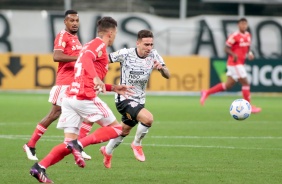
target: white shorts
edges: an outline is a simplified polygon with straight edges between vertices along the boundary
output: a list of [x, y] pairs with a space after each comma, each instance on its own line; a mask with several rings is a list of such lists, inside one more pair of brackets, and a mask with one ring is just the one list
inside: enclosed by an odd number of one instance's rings
[[237, 65], [233, 66], [227, 66], [227, 71], [226, 75], [232, 77], [235, 81], [239, 81], [237, 80], [241, 78], [245, 78], [247, 77], [247, 73], [245, 68], [244, 65]]
[[89, 121], [94, 123], [94, 122], [98, 123], [101, 127], [107, 126], [114, 122], [116, 118], [113, 113], [107, 105], [107, 104], [102, 101], [99, 97], [96, 97], [92, 100], [78, 100], [74, 97], [67, 97], [63, 99], [62, 108], [62, 112], [59, 119], [57, 126], [58, 129], [73, 128], [80, 129], [83, 120], [85, 119]]
[[70, 85], [55, 85], [57, 86], [53, 86], [51, 90], [49, 95], [49, 99], [48, 101], [53, 104], [60, 106], [61, 106], [63, 97], [65, 97], [65, 95], [66, 91], [69, 86]]

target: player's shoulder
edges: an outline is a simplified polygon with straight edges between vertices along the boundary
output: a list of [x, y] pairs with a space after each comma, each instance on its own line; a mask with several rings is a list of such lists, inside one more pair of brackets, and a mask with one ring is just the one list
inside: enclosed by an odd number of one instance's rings
[[232, 33], [228, 36], [231, 37], [235, 37], [240, 35], [240, 32], [238, 31], [236, 31]]
[[251, 33], [247, 31], [244, 33], [248, 36], [251, 36]]
[[116, 51], [117, 53], [124, 54], [130, 54], [135, 52], [135, 48], [123, 48], [121, 49]]
[[90, 42], [89, 41], [87, 45], [89, 45], [89, 47], [94, 48], [97, 52], [103, 49], [106, 49], [106, 45], [101, 38], [95, 37], [97, 38], [92, 39]]
[[150, 55], [154, 57], [154, 56], [158, 56], [159, 54], [157, 50], [156, 49], [152, 49], [150, 53]]
[[68, 36], [68, 32], [67, 31], [63, 29], [64, 30], [62, 30], [56, 35], [59, 36]]

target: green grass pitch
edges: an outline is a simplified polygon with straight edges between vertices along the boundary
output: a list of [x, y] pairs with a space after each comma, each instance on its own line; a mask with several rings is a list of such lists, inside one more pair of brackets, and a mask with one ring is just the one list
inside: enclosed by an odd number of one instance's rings
[[[280, 184], [282, 180], [282, 127], [281, 96], [273, 97], [254, 95], [252, 101], [263, 109], [260, 114], [252, 114], [247, 120], [239, 121], [233, 120], [229, 113], [229, 106], [234, 99], [241, 98], [241, 96], [211, 96], [204, 107], [199, 105], [199, 96], [148, 96], [146, 106], [154, 115], [154, 123], [148, 134], [143, 141], [143, 147], [146, 157], [146, 161], [142, 163], [135, 160], [130, 145], [136, 130], [135, 127], [131, 133], [114, 152], [111, 169], [104, 168], [99, 148], [107, 143], [86, 147], [85, 151], [92, 156], [92, 161], [87, 161], [85, 169], [78, 168], [74, 163], [72, 155], [67, 156], [64, 160], [48, 169], [47, 174], [57, 184], [145, 184], [240, 184]], [[16, 93], [0, 92], [0, 99], [0, 154], [1, 184], [27, 184], [38, 183], [33, 177], [29, 176], [29, 170], [34, 162], [27, 159], [22, 147], [30, 137], [38, 121], [49, 112], [51, 105], [47, 102], [49, 94], [29, 93]], [[63, 141], [63, 131], [56, 129], [57, 120], [51, 125], [46, 133], [37, 144], [37, 155], [41, 160], [53, 147]], [[111, 107], [119, 121], [120, 117], [115, 108], [113, 95], [101, 95], [102, 99]], [[98, 125], [94, 125], [93, 129], [97, 129]]]

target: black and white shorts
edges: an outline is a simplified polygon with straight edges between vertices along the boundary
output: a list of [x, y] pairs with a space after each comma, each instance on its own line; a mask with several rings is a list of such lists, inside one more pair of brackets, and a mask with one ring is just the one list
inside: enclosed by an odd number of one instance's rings
[[133, 127], [138, 123], [137, 116], [140, 111], [144, 108], [144, 104], [140, 104], [133, 100], [127, 99], [116, 103], [116, 107], [118, 111], [122, 116], [122, 122], [129, 126]]

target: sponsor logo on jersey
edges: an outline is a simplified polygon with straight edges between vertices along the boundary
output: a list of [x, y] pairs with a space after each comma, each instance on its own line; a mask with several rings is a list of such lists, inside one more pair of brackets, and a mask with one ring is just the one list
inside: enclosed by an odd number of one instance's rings
[[144, 75], [146, 73], [143, 71], [130, 71], [130, 74], [139, 75]]
[[138, 84], [143, 86], [144, 85], [148, 82], [147, 81], [146, 79], [142, 80], [133, 80], [129, 79], [128, 82], [130, 84], [134, 85], [138, 85]]
[[250, 42], [240, 42], [239, 45], [241, 47], [243, 47], [250, 46]]
[[103, 53], [104, 52], [100, 51], [98, 53], [98, 57], [101, 57]]
[[95, 51], [98, 53], [105, 45], [105, 43], [101, 43], [96, 49]]
[[82, 46], [80, 45], [73, 45], [72, 48], [73, 52], [75, 50], [81, 50]]

